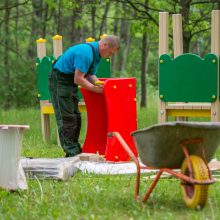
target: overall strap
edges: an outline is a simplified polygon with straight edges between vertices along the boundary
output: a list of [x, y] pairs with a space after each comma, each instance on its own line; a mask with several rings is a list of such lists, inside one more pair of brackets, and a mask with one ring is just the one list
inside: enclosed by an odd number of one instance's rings
[[89, 68], [88, 73], [90, 73], [93, 67], [94, 63], [95, 50], [93, 46], [91, 46], [93, 45], [89, 43], [85, 43], [92, 48], [93, 56], [92, 63]]

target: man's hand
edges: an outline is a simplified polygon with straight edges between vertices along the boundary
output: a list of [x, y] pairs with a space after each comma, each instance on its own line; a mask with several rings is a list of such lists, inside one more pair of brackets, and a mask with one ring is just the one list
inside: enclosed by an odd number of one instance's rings
[[104, 83], [104, 81], [97, 80], [96, 82], [95, 80], [95, 85], [99, 87], [103, 87]]
[[93, 92], [99, 93], [103, 93], [103, 88], [102, 87], [94, 86], [94, 88]]
[[103, 92], [103, 88], [102, 88], [98, 86], [94, 85], [86, 79], [83, 77], [85, 76], [84, 73], [80, 72], [82, 71], [76, 70], [74, 76], [74, 83], [90, 91], [98, 93], [102, 93]]

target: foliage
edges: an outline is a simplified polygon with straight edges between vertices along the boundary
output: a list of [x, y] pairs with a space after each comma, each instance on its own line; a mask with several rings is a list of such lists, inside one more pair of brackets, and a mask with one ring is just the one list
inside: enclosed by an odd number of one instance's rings
[[[112, 68], [113, 76], [136, 76], [139, 83], [141, 74], [141, 65], [142, 35], [145, 30], [147, 33], [147, 43], [149, 52], [149, 59], [147, 63], [147, 73], [149, 79], [146, 83], [146, 86], [150, 85], [157, 86], [158, 28], [158, 11], [167, 11], [171, 13], [183, 13], [184, 40], [185, 48], [202, 56], [210, 51], [210, 22], [211, 10], [219, 7], [218, 0], [209, 1], [189, 1], [189, 4], [183, 4], [187, 1], [171, 1], [163, 0], [159, 1], [149, 0], [121, 0], [117, 1], [101, 0], [85, 0], [81, 1], [59, 0], [18, 0], [16, 1], [4, 1], [0, 3], [0, 52], [2, 56], [0, 63], [1, 78], [0, 76], [1, 89], [0, 106], [5, 108], [16, 107], [34, 106], [36, 103], [36, 73], [35, 62], [37, 54], [36, 51], [36, 39], [42, 37], [47, 40], [47, 54], [52, 55], [52, 36], [56, 34], [63, 35], [63, 48], [64, 50], [71, 45], [82, 42], [89, 36], [93, 37], [98, 40], [100, 35], [104, 32], [108, 34], [115, 34], [121, 36], [121, 49], [119, 54], [112, 59]], [[172, 48], [172, 42], [170, 39], [170, 48]], [[140, 91], [140, 82], [137, 86]]]

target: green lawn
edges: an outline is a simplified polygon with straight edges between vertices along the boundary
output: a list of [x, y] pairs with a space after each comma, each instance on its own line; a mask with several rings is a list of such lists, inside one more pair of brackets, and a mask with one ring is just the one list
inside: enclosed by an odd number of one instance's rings
[[[153, 192], [149, 200], [146, 204], [139, 204], [133, 200], [135, 181], [135, 175], [100, 175], [84, 174], [79, 172], [67, 182], [52, 180], [28, 180], [29, 189], [26, 191], [20, 191], [12, 193], [4, 190], [0, 190], [0, 219], [97, 219], [158, 219], [220, 219], [220, 196], [219, 198], [220, 184], [218, 182], [211, 186], [208, 202], [206, 206], [203, 210], [193, 210], [185, 208], [180, 193], [179, 181], [175, 179], [162, 179]], [[0, 118], [1, 124], [29, 124], [31, 129], [25, 132], [23, 142], [22, 156], [35, 157], [63, 157], [63, 151], [56, 145], [55, 128], [54, 118], [52, 121], [52, 140], [48, 143], [44, 143], [41, 138], [40, 127], [40, 116], [38, 108], [34, 109], [26, 109], [20, 110], [0, 111]], [[154, 96], [146, 109], [138, 109], [138, 127], [142, 128], [155, 123], [157, 119], [157, 112]], [[141, 193], [143, 194], [150, 182], [143, 174]], [[83, 142], [85, 135], [85, 123], [84, 123], [80, 141]], [[85, 121], [85, 114], [82, 119]]]

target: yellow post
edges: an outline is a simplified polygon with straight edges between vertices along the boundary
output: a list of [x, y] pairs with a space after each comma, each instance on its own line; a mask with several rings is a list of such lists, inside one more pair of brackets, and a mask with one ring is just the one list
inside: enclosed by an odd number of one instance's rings
[[62, 36], [60, 35], [57, 35], [53, 36], [53, 53], [56, 59], [63, 53], [62, 38]]
[[40, 39], [36, 40], [37, 44], [37, 58], [38, 56], [41, 60], [45, 55], [46, 57], [46, 40], [42, 38], [38, 38]]
[[107, 36], [109, 35], [106, 34], [102, 34], [100, 37], [100, 39], [102, 39]]
[[[40, 101], [40, 105], [41, 123], [41, 130], [42, 132], [43, 140], [46, 141], [50, 139], [50, 121], [49, 114], [44, 114], [42, 110], [44, 105], [46, 101], [42, 100]], [[41, 38], [37, 40], [36, 39], [37, 47], [37, 57], [39, 57], [41, 59], [46, 56], [46, 40], [42, 38]]]
[[90, 37], [85, 40], [87, 43], [90, 42], [94, 42], [96, 40], [94, 38]]

